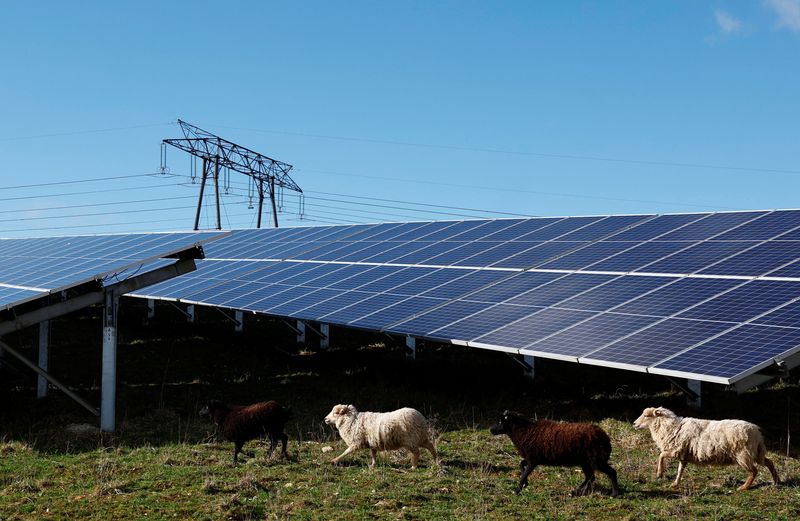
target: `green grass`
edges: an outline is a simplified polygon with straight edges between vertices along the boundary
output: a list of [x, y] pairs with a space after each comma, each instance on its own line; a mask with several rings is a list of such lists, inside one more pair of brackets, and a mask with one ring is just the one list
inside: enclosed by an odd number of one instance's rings
[[[774, 487], [763, 469], [752, 491], [736, 492], [746, 473], [735, 467], [688, 467], [680, 490], [669, 488], [677, 466], [673, 464], [665, 481], [653, 479], [657, 453], [648, 432], [635, 431], [630, 423], [645, 406], [663, 405], [688, 414], [683, 397], [662, 380], [632, 373], [594, 369], [556, 362], [539, 362], [534, 383], [522, 378], [517, 364], [499, 353], [439, 346], [421, 348], [417, 362], [406, 362], [398, 345], [374, 343], [375, 337], [334, 332], [340, 341], [329, 352], [297, 351], [288, 331], [266, 320], [248, 323], [245, 335], [233, 336], [230, 325], [220, 321], [192, 327], [178, 323], [168, 314], [144, 329], [132, 317], [122, 332], [120, 351], [119, 428], [115, 436], [67, 432], [67, 424], [97, 423], [56, 391], [43, 402], [33, 399], [33, 378], [26, 374], [12, 374], [0, 391], [0, 472], [0, 519], [505, 519], [514, 518], [553, 519], [790, 519], [800, 517], [800, 460], [786, 456], [786, 435], [800, 428], [800, 389], [795, 376], [779, 384], [740, 395], [720, 387], [707, 387], [706, 408], [694, 414], [709, 417], [741, 417], [764, 425], [772, 457], [786, 485]], [[578, 468], [540, 467], [530, 477], [530, 486], [518, 496], [511, 494], [518, 478], [518, 458], [507, 436], [491, 436], [486, 428], [505, 407], [541, 417], [598, 422], [610, 434], [613, 444], [612, 465], [617, 469], [624, 495], [609, 499], [607, 477], [598, 474], [596, 493], [574, 499], [568, 494], [583, 478]], [[405, 405], [416, 407], [434, 421], [442, 467], [433, 466], [426, 452], [419, 470], [411, 471], [405, 453], [383, 453], [374, 469], [368, 468], [369, 451], [356, 452], [337, 467], [329, 463], [345, 446], [321, 420], [334, 403], [354, 403], [363, 410], [386, 410]], [[201, 404], [209, 396], [240, 404], [273, 397], [292, 406], [295, 415], [288, 425], [290, 461], [267, 460], [264, 442], [249, 442], [244, 450], [255, 454], [237, 467], [231, 464], [232, 444], [216, 438], [212, 426], [196, 416]], [[91, 334], [94, 322], [87, 318], [85, 328], [79, 319], [54, 323], [53, 371], [96, 403], [98, 342]], [[15, 345], [31, 354], [35, 338], [20, 334]]]

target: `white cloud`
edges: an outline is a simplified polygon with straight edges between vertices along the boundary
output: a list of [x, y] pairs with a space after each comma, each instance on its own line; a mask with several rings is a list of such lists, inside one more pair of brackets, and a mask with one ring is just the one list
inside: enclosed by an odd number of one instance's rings
[[716, 9], [714, 13], [715, 19], [723, 34], [730, 34], [738, 32], [742, 29], [742, 22], [728, 13], [720, 9]]
[[778, 18], [777, 27], [785, 27], [794, 32], [800, 32], [800, 0], [765, 0], [767, 6], [775, 12]]

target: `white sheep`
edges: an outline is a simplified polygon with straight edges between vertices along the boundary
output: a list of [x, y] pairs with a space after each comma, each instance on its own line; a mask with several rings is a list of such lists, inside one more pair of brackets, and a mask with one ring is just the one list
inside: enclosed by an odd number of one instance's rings
[[661, 479], [671, 459], [677, 459], [679, 463], [677, 475], [672, 485], [678, 488], [685, 467], [689, 462], [704, 465], [738, 465], [749, 472], [748, 477], [739, 490], [748, 490], [757, 476], [758, 465], [763, 465], [768, 468], [776, 485], [780, 482], [773, 462], [766, 456], [767, 452], [762, 433], [757, 425], [741, 420], [710, 420], [680, 417], [673, 412], [662, 407], [645, 409], [640, 417], [636, 419], [633, 425], [638, 429], [649, 428], [652, 437], [661, 452], [658, 459], [656, 477]]
[[335, 465], [345, 456], [361, 448], [369, 448], [372, 456], [370, 466], [375, 466], [377, 452], [387, 450], [408, 449], [412, 456], [412, 469], [416, 469], [420, 454], [420, 447], [425, 448], [432, 454], [434, 462], [438, 464], [438, 455], [431, 437], [428, 422], [420, 412], [411, 408], [402, 408], [395, 411], [383, 413], [369, 412], [360, 412], [352, 405], [335, 405], [325, 419], [326, 423], [335, 426], [348, 447], [342, 454], [332, 460]]

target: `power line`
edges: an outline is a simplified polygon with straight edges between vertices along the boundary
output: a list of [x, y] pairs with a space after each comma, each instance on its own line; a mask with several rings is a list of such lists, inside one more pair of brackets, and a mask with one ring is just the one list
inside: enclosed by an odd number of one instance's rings
[[27, 188], [42, 187], [61, 185], [69, 185], [81, 183], [103, 181], [125, 179], [143, 177], [151, 177], [163, 175], [159, 173], [145, 173], [143, 174], [138, 174], [119, 176], [96, 178], [62, 181], [43, 183], [23, 185], [0, 187], [0, 190], [7, 190]]
[[132, 187], [98, 190], [49, 194], [30, 196], [24, 196], [4, 198], [0, 198], [0, 201], [9, 201], [35, 199], [80, 195], [84, 195], [106, 193], [146, 189], [157, 188], [163, 188], [171, 186], [180, 186], [180, 183], [171, 183], [173, 184], [162, 185], [153, 185], [137, 187]]
[[536, 191], [519, 188], [506, 188], [491, 186], [472, 185], [444, 182], [421, 180], [417, 180], [389, 177], [375, 176], [342, 172], [311, 169], [298, 169], [298, 171], [321, 173], [328, 175], [335, 175], [400, 182], [454, 187], [516, 193], [527, 193], [537, 195], [541, 195], [565, 197], [623, 202], [630, 202], [644, 204], [655, 204], [671, 206], [680, 206], [719, 210], [745, 210], [744, 208], [720, 206], [715, 205], [674, 202], [620, 198], [570, 193]]
[[43, 208], [26, 208], [10, 210], [0, 210], [0, 213], [38, 212], [47, 211], [67, 209], [106, 206], [142, 203], [155, 202], [170, 201], [186, 199], [194, 199], [196, 196], [180, 196], [182, 197], [159, 198], [128, 201], [118, 201], [112, 202], [77, 205], [56, 206]]
[[0, 137], [0, 141], [13, 141], [46, 138], [79, 135], [97, 133], [120, 131], [144, 128], [150, 128], [159, 126], [176, 125], [175, 121], [168, 123], [159, 123], [121, 127], [85, 130], [54, 133], [23, 136]]
[[500, 154], [541, 157], [559, 159], [579, 160], [624, 163], [646, 165], [739, 171], [787, 174], [800, 174], [800, 170], [775, 169], [759, 167], [744, 167], [685, 162], [676, 162], [634, 159], [571, 154], [563, 154], [508, 150], [484, 147], [473, 147], [454, 145], [436, 144], [340, 136], [324, 135], [285, 131], [262, 129], [243, 128], [217, 125], [217, 127], [236, 130], [322, 139], [411, 147]]

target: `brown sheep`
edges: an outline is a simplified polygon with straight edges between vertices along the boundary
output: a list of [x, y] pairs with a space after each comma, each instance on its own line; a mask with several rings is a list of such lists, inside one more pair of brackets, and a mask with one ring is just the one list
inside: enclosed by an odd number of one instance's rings
[[655, 477], [662, 478], [670, 459], [678, 459], [679, 465], [673, 488], [679, 486], [686, 465], [690, 462], [702, 465], [738, 465], [750, 473], [739, 490], [748, 490], [756, 478], [759, 465], [765, 465], [769, 470], [775, 484], [779, 484], [779, 478], [773, 462], [768, 458], [765, 443], [759, 427], [752, 423], [740, 420], [710, 420], [680, 417], [670, 410], [661, 407], [645, 409], [642, 414], [634, 423], [634, 427], [638, 429], [649, 428], [652, 437], [660, 451]]
[[598, 426], [585, 423], [563, 423], [546, 420], [531, 420], [517, 413], [505, 411], [497, 424], [489, 429], [493, 435], [507, 434], [523, 459], [520, 463], [521, 476], [514, 493], [519, 494], [528, 483], [528, 476], [537, 465], [556, 466], [580, 466], [586, 478], [571, 494], [577, 496], [587, 494], [594, 489], [595, 471], [600, 471], [608, 475], [611, 483], [611, 496], [616, 497], [620, 492], [618, 485], [616, 471], [607, 463], [612, 450], [610, 440], [606, 432]]
[[245, 406], [228, 406], [221, 401], [213, 400], [199, 412], [201, 416], [210, 416], [213, 422], [218, 428], [224, 439], [234, 442], [233, 464], [238, 463], [238, 455], [245, 442], [258, 438], [266, 433], [270, 441], [270, 446], [268, 457], [272, 457], [278, 438], [282, 444], [282, 457], [288, 458], [287, 450], [288, 436], [283, 432], [285, 425], [291, 414], [289, 409], [282, 406], [275, 401], [267, 401]]

